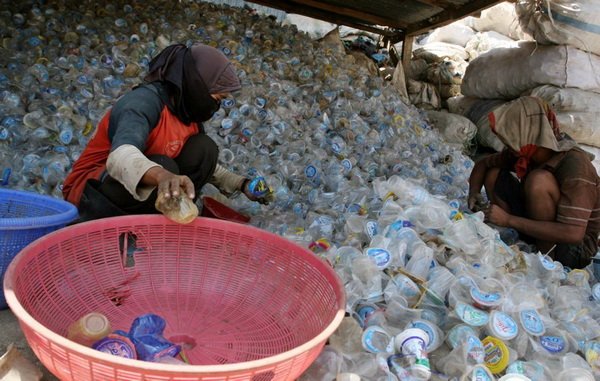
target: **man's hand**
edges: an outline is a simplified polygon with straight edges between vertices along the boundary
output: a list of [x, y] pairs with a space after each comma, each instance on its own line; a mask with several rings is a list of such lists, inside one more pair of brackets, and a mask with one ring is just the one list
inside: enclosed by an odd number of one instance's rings
[[180, 196], [180, 187], [191, 200], [195, 197], [195, 188], [193, 183], [188, 176], [180, 175], [176, 175], [168, 171], [163, 169], [156, 176], [157, 186], [158, 192], [162, 194], [165, 198], [176, 197]]
[[478, 193], [469, 194], [468, 201], [468, 208], [473, 211], [476, 212], [482, 209], [483, 202], [483, 198], [481, 194], [482, 193], [476, 192]]
[[509, 219], [511, 215], [509, 214], [503, 209], [497, 205], [491, 204], [486, 208], [484, 209], [485, 221], [489, 222], [498, 226], [505, 227], [509, 227]]

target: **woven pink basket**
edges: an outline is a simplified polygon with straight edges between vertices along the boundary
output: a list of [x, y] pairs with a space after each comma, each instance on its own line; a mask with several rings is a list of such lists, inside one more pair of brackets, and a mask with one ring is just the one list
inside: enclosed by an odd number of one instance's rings
[[[293, 380], [300, 376], [317, 357], [329, 336], [337, 329], [344, 315], [345, 300], [343, 287], [332, 268], [311, 252], [277, 235], [246, 225], [206, 218], [198, 218], [190, 225], [178, 225], [159, 215], [117, 217], [77, 224], [46, 235], [27, 246], [17, 255], [6, 272], [4, 287], [6, 298], [35, 354], [47, 368], [61, 380], [180, 381], [209, 380]], [[158, 314], [167, 321], [164, 337], [181, 344], [192, 365], [168, 365], [121, 358], [79, 345], [64, 337], [70, 323], [93, 310], [108, 316], [113, 328], [128, 331], [135, 317], [148, 313]]]

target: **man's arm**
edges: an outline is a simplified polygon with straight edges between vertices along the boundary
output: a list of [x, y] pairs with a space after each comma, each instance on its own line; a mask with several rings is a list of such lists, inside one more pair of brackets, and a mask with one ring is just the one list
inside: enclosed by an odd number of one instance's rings
[[573, 244], [581, 242], [584, 237], [586, 229], [586, 225], [575, 225], [552, 221], [539, 221], [513, 215], [509, 214], [497, 205], [492, 205], [485, 211], [486, 219], [490, 222], [499, 226], [511, 227], [520, 232], [542, 241]]

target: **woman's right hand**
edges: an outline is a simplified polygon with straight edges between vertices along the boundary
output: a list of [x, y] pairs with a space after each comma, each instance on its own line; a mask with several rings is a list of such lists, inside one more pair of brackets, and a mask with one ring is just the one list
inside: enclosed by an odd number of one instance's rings
[[190, 199], [194, 199], [195, 195], [195, 188], [193, 183], [189, 177], [184, 175], [177, 175], [161, 167], [157, 166], [149, 169], [144, 176], [144, 178], [150, 178], [152, 183], [157, 186], [157, 191], [163, 194], [165, 198], [175, 197], [180, 196], [181, 188]]

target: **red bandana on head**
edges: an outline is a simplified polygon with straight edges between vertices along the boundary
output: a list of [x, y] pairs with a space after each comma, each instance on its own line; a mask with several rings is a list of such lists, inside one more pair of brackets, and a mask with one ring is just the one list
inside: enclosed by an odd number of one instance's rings
[[533, 156], [537, 149], [537, 146], [533, 144], [527, 144], [529, 145], [522, 146], [518, 154], [518, 159], [515, 166], [516, 173], [519, 179], [524, 178], [527, 173], [529, 164], [532, 156]]

